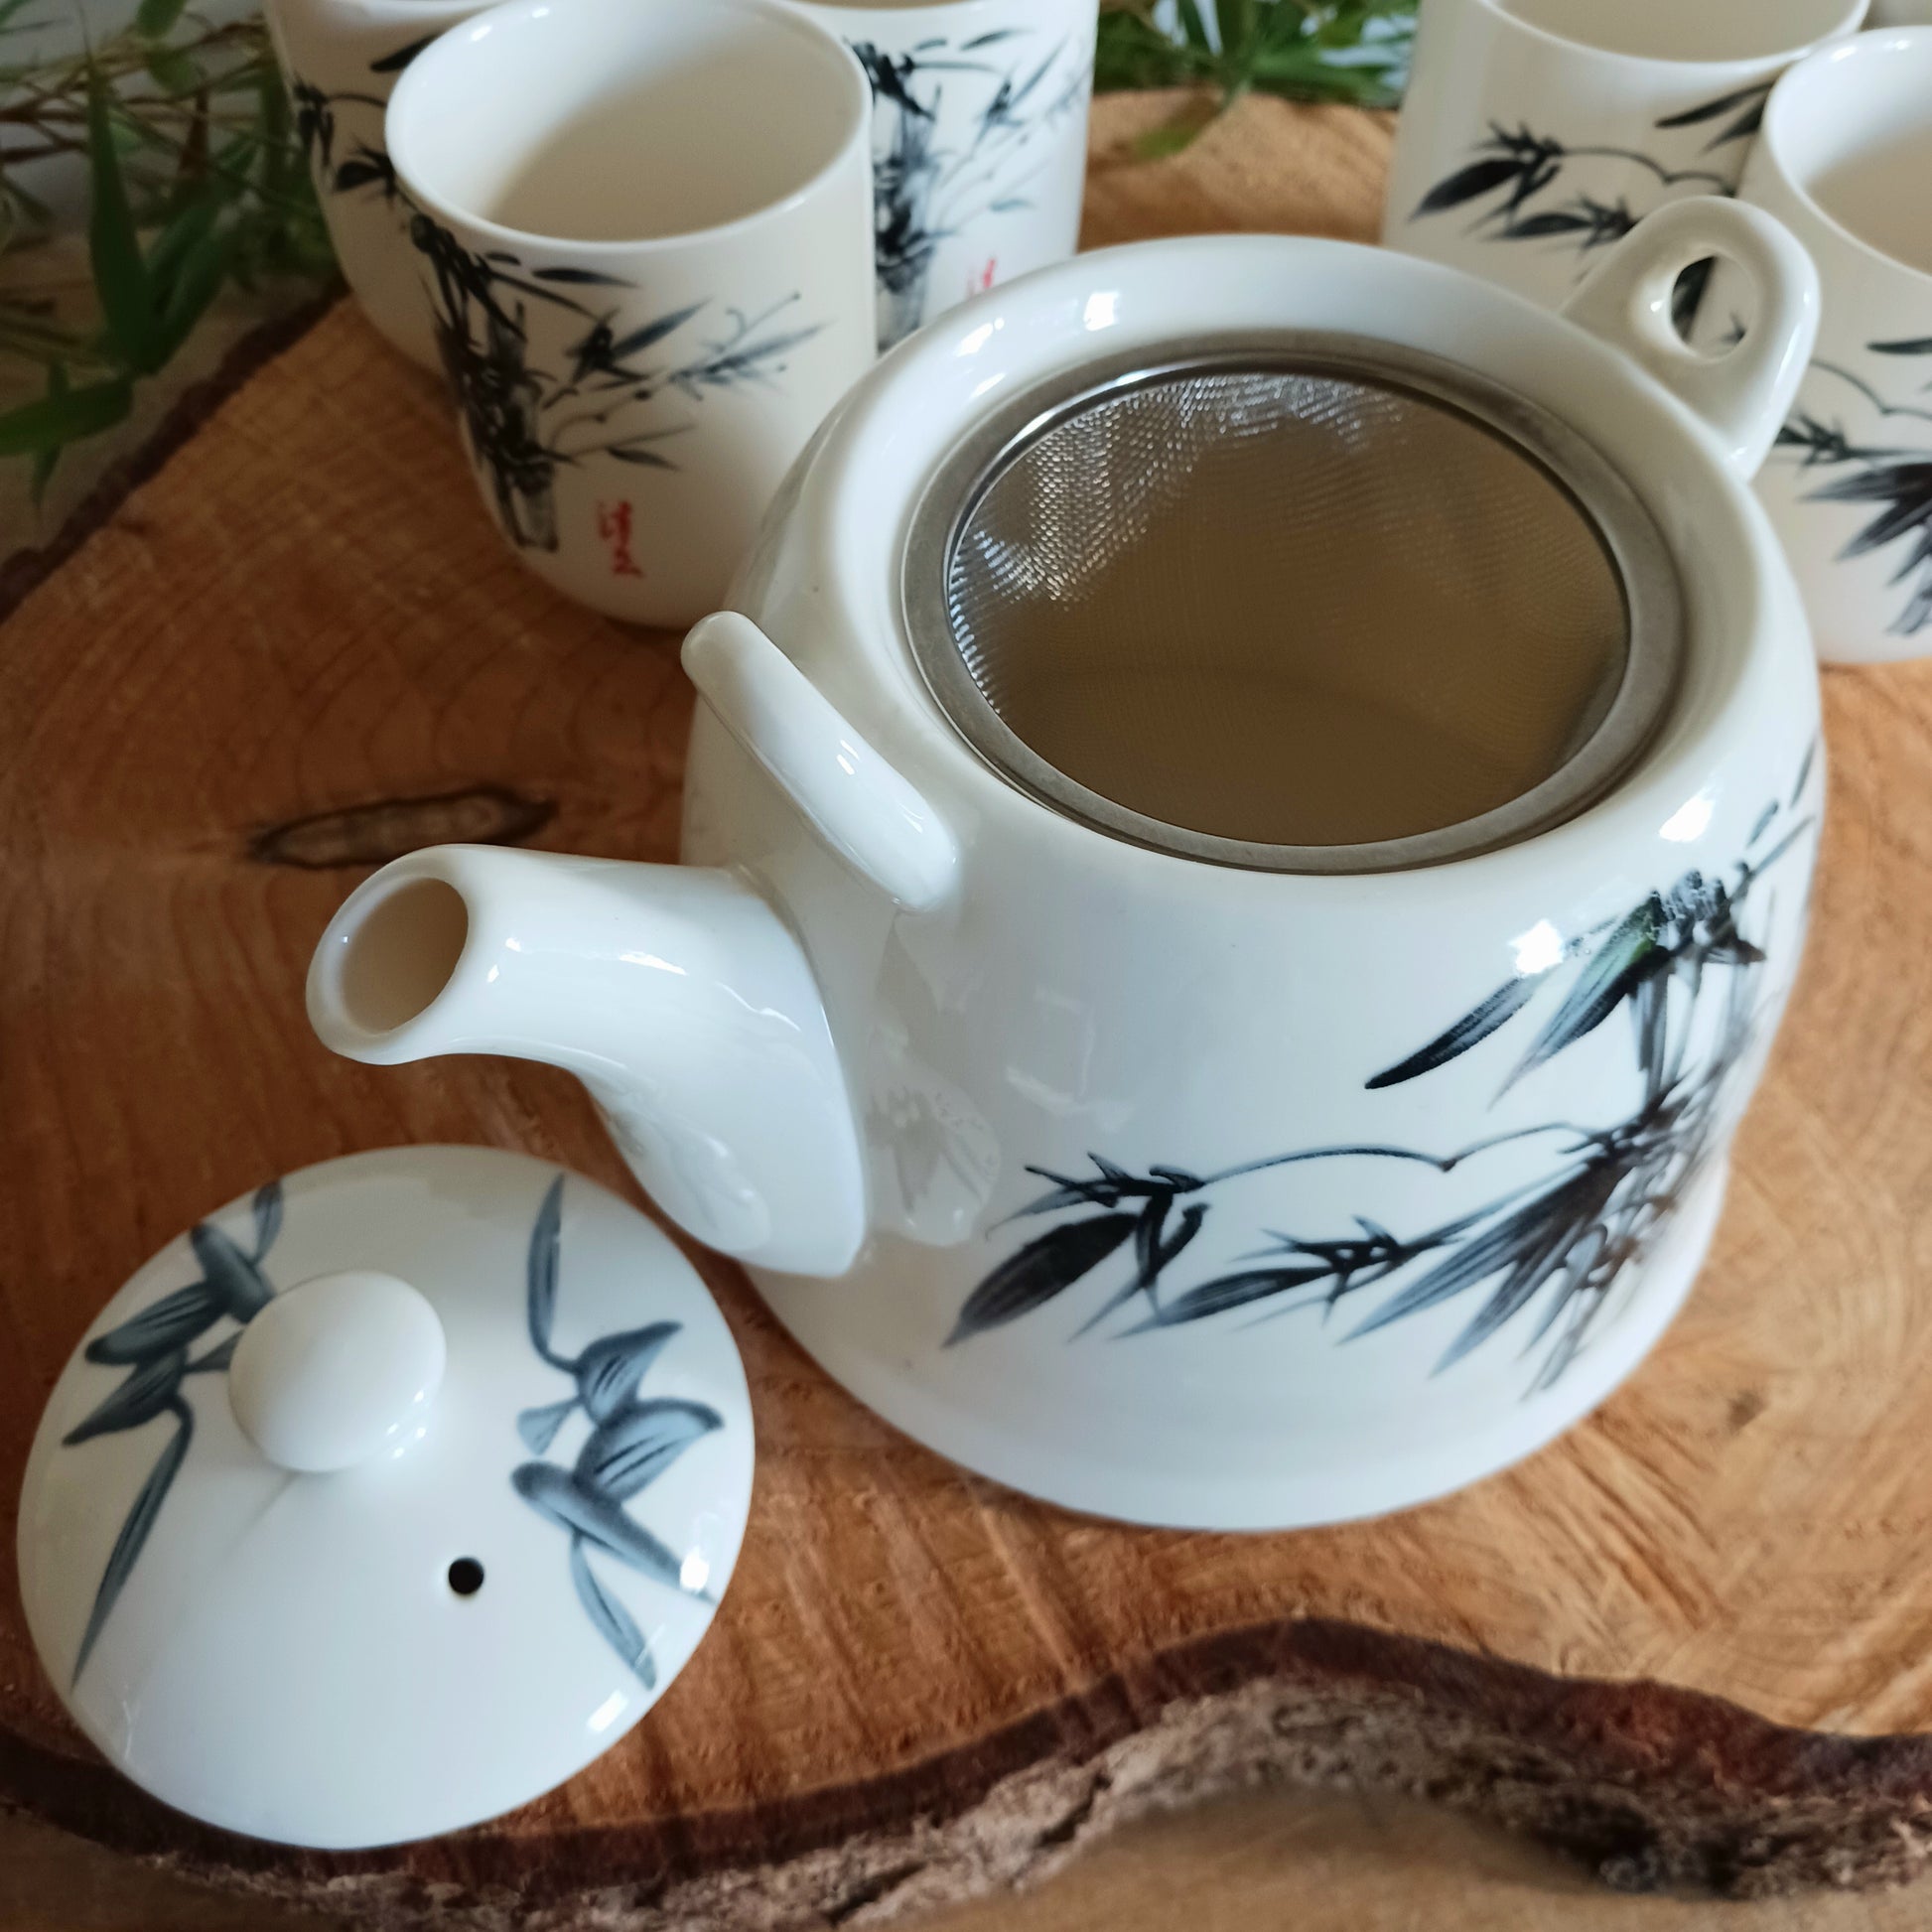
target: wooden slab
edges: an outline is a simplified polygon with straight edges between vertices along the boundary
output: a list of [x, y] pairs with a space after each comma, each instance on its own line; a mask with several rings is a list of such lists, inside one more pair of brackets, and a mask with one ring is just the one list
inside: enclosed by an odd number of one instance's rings
[[[731, 1266], [701, 1261], [748, 1356], [759, 1424], [759, 1505], [736, 1582], [709, 1641], [648, 1721], [582, 1778], [522, 1812], [462, 1837], [370, 1856], [306, 1858], [198, 1829], [124, 1786], [67, 1725], [18, 1620], [10, 1514], [0, 1525], [0, 1796], [49, 1820], [204, 1875], [383, 1921], [707, 1927], [860, 1923], [1039, 1871], [1125, 1815], [1271, 1776], [1401, 1788], [1483, 1809], [1565, 1842], [1614, 1882], [1759, 1891], [1909, 1876], [1932, 1828], [1932, 664], [1828, 679], [1832, 795], [1813, 945], [1773, 1073], [1745, 1130], [1718, 1252], [1685, 1317], [1632, 1385], [1559, 1447], [1466, 1494], [1382, 1524], [1251, 1540], [1138, 1531], [1071, 1518], [966, 1478], [898, 1439], [827, 1384], [780, 1334]], [[0, 1508], [10, 1509], [39, 1404], [99, 1303], [142, 1258], [209, 1205], [300, 1164], [383, 1143], [453, 1139], [520, 1147], [628, 1186], [577, 1090], [543, 1068], [481, 1059], [378, 1072], [326, 1055], [301, 1018], [302, 971], [326, 916], [368, 866], [429, 839], [484, 836], [641, 859], [672, 852], [689, 697], [670, 639], [625, 632], [549, 597], [490, 534], [431, 388], [343, 308], [251, 378], [38, 586], [19, 577], [0, 642]], [[1094, 238], [1199, 222], [1369, 230], [1384, 124], [1252, 101], [1178, 164], [1096, 173]], [[1102, 154], [1161, 107], [1130, 101], [1100, 119]]]

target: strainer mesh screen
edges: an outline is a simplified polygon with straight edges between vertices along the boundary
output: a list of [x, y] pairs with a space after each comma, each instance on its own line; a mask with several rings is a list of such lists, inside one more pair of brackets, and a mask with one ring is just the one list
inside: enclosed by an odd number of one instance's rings
[[1400, 387], [1333, 373], [1214, 368], [1164, 375], [1087, 398], [1014, 451], [969, 503], [946, 556], [946, 604], [955, 644], [986, 702], [1023, 743], [1055, 769], [1117, 804], [1189, 831], [1266, 844], [1332, 845], [1391, 839], [1456, 824], [1519, 796], [1561, 767], [1604, 716], [1624, 669], [1628, 622], [1617, 571], [1591, 520], [1540, 463], [1471, 415]]

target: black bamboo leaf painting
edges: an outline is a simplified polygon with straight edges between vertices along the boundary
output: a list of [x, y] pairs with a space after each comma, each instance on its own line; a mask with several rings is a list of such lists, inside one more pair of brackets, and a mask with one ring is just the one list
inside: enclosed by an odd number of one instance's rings
[[1471, 1048], [1508, 1022], [1535, 994], [1541, 975], [1521, 973], [1486, 998], [1424, 1047], [1369, 1079], [1366, 1084], [1372, 1090], [1398, 1085], [1438, 1068]]
[[88, 1342], [83, 1353], [90, 1362], [113, 1365], [144, 1362], [190, 1342], [220, 1318], [223, 1311], [223, 1298], [204, 1279], [170, 1294], [119, 1327]]
[[[628, 286], [621, 279], [603, 272], [572, 266], [557, 266], [534, 270], [535, 280], [569, 285], [614, 288], [621, 288]], [[497, 251], [492, 251], [492, 258], [510, 260], [515, 258]]]
[[[297, 138], [321, 192], [345, 199], [373, 189], [381, 201], [399, 207], [399, 184], [381, 135], [388, 91], [327, 90], [298, 75], [291, 75], [290, 86]], [[400, 71], [431, 42], [433, 36], [405, 46], [368, 64], [367, 71], [383, 80]], [[345, 114], [368, 129], [342, 161], [336, 160], [336, 145]]]
[[561, 1273], [564, 1176], [559, 1174], [547, 1189], [533, 1225], [527, 1263], [526, 1311], [531, 1343], [544, 1362], [574, 1378], [574, 1392], [550, 1404], [524, 1410], [516, 1420], [517, 1433], [533, 1456], [543, 1457], [568, 1420], [581, 1411], [591, 1427], [569, 1469], [545, 1460], [524, 1461], [511, 1472], [512, 1487], [529, 1505], [569, 1534], [569, 1566], [574, 1587], [595, 1629], [648, 1689], [657, 1675], [647, 1638], [593, 1567], [593, 1554], [618, 1563], [665, 1588], [709, 1602], [704, 1580], [624, 1508], [699, 1441], [724, 1427], [724, 1418], [707, 1404], [679, 1398], [643, 1397], [639, 1386], [664, 1350], [682, 1330], [680, 1322], [662, 1321], [599, 1338], [572, 1359], [556, 1352], [553, 1341]]
[[167, 1405], [176, 1425], [133, 1502], [109, 1555], [77, 1653], [72, 1680], [76, 1682], [148, 1540], [169, 1491], [185, 1459], [193, 1438], [193, 1411], [177, 1397]]
[[260, 1259], [279, 1228], [279, 1206], [265, 1214], [258, 1201], [256, 1209], [257, 1245], [254, 1255], [244, 1254], [223, 1230], [211, 1223], [201, 1223], [189, 1232], [191, 1245], [208, 1290], [217, 1297], [225, 1311], [244, 1323], [266, 1305], [273, 1292], [260, 1271]]
[[567, 1398], [554, 1403], [525, 1410], [517, 1418], [517, 1433], [533, 1454], [542, 1456], [564, 1424], [576, 1412], [578, 1405], [576, 1398]]
[[580, 1400], [593, 1421], [606, 1422], [636, 1396], [641, 1380], [669, 1340], [679, 1331], [679, 1323], [660, 1321], [596, 1342], [579, 1357], [576, 1367]]
[[1136, 1215], [1113, 1211], [1065, 1223], [1034, 1239], [984, 1278], [962, 1309], [949, 1341], [959, 1341], [985, 1328], [1000, 1325], [1044, 1305], [1080, 1280], [1126, 1242], [1135, 1229]]
[[[880, 303], [879, 345], [883, 352], [924, 320], [933, 265], [941, 244], [984, 216], [1013, 212], [1031, 206], [1023, 188], [1035, 168], [1035, 137], [1072, 109], [1085, 90], [1086, 68], [1076, 55], [1069, 64], [1069, 84], [1042, 96], [1043, 84], [1069, 51], [1062, 43], [1029, 62], [989, 58], [997, 47], [1034, 38], [1032, 29], [1016, 28], [984, 33], [954, 47], [939, 35], [898, 54], [862, 39], [850, 43], [870, 81], [885, 139], [875, 152], [875, 261]], [[941, 146], [938, 133], [941, 102], [964, 87], [980, 90], [970, 137], [953, 146]]]
[[[282, 1228], [283, 1194], [279, 1179], [263, 1186], [252, 1198], [253, 1250], [245, 1253], [223, 1229], [209, 1221], [190, 1231], [190, 1249], [203, 1271], [202, 1278], [170, 1292], [86, 1345], [82, 1359], [97, 1365], [127, 1368], [127, 1374], [63, 1441], [63, 1447], [78, 1447], [105, 1435], [129, 1433], [166, 1418], [173, 1425], [123, 1523], [100, 1579], [72, 1672], [77, 1681], [144, 1549], [189, 1450], [196, 1422], [182, 1388], [188, 1375], [226, 1373], [241, 1329], [274, 1295], [261, 1267]], [[224, 1321], [230, 1332], [195, 1357], [192, 1345]]]
[[1751, 138], [1759, 131], [1772, 83], [1762, 80], [1658, 120], [1655, 124], [1660, 129], [1675, 129], [1688, 126], [1701, 126], [1728, 116], [1726, 123], [1711, 136], [1706, 146], [1707, 152]]
[[694, 1442], [722, 1425], [722, 1417], [707, 1405], [667, 1397], [628, 1403], [591, 1433], [572, 1471], [579, 1481], [605, 1495], [620, 1501], [630, 1499], [665, 1469]]
[[682, 1564], [677, 1556], [623, 1510], [616, 1500], [595, 1492], [570, 1472], [544, 1461], [521, 1464], [511, 1474], [516, 1491], [542, 1514], [657, 1584], [679, 1589]]
[[621, 1601], [604, 1587], [590, 1565], [583, 1536], [573, 1535], [570, 1545], [570, 1567], [574, 1587], [599, 1633], [649, 1690], [656, 1686], [656, 1670], [646, 1639]]
[[[682, 305], [619, 332], [620, 308], [587, 306], [599, 290], [624, 290], [628, 285], [601, 272], [563, 267], [531, 269], [510, 249], [474, 254], [442, 223], [419, 211], [410, 216], [409, 237], [421, 260], [440, 357], [474, 463], [482, 472], [504, 532], [517, 547], [550, 551], [560, 544], [554, 488], [559, 472], [603, 457], [635, 468], [674, 472], [677, 463], [658, 446], [693, 427], [693, 419], [665, 421], [662, 403], [671, 395], [698, 404], [716, 392], [774, 383], [796, 350], [821, 333], [824, 325], [798, 321], [796, 291], [757, 313], [729, 306], [712, 334], [703, 333], [712, 302]], [[552, 371], [533, 358], [530, 330], [532, 311], [577, 318], [578, 335], [560, 350], [565, 364]], [[668, 352], [673, 338], [693, 339], [676, 353]], [[668, 350], [662, 360], [640, 360], [657, 347]]]
[[63, 1439], [66, 1446], [75, 1446], [100, 1435], [133, 1429], [152, 1419], [176, 1400], [187, 1365], [187, 1349], [178, 1347], [135, 1363], [122, 1383]]
[[369, 64], [369, 72], [386, 75], [400, 72], [434, 42], [437, 36], [431, 35], [420, 38]]
[[[1842, 545], [1838, 558], [1847, 562], [1888, 551], [1897, 559], [1889, 583], [1903, 588], [1903, 598], [1889, 627], [1892, 634], [1913, 636], [1932, 624], [1932, 439], [1921, 425], [1932, 424], [1932, 411], [1913, 403], [1889, 401], [1875, 385], [1842, 364], [1820, 357], [1812, 363], [1813, 372], [1839, 381], [1882, 418], [1910, 432], [1915, 441], [1903, 445], [1860, 443], [1840, 425], [1801, 411], [1780, 428], [1776, 448], [1794, 455], [1804, 470], [1845, 470], [1811, 489], [1806, 500], [1867, 506], [1872, 512]], [[1867, 343], [1867, 350], [1891, 356], [1932, 355], [1932, 338]]]
[[258, 1263], [280, 1233], [284, 1209], [283, 1191], [279, 1182], [271, 1182], [258, 1189], [251, 1203], [255, 1237], [252, 1260]]
[[[1363, 1082], [1369, 1092], [1407, 1084], [1478, 1052], [1495, 1061], [1499, 1097], [1626, 1015], [1636, 1093], [1629, 1113], [1602, 1127], [1554, 1118], [1442, 1154], [1397, 1145], [1311, 1147], [1206, 1173], [1156, 1165], [1140, 1173], [1096, 1152], [1091, 1175], [1031, 1169], [1048, 1188], [1019, 1210], [1018, 1219], [1054, 1219], [987, 1274], [968, 1298], [945, 1344], [953, 1346], [1037, 1313], [1072, 1293], [1093, 1299], [1070, 1334], [1142, 1335], [1245, 1313], [1251, 1319], [1368, 1300], [1343, 1341], [1364, 1337], [1455, 1302], [1472, 1306], [1436, 1364], [1443, 1373], [1501, 1333], [1527, 1324], [1535, 1391], [1551, 1386], [1586, 1344], [1623, 1270], [1646, 1254], [1712, 1157], [1735, 1074], [1757, 1036], [1756, 975], [1767, 955], [1739, 923], [1767, 877], [1816, 824], [1804, 807], [1816, 771], [1812, 747], [1785, 797], [1768, 801], [1752, 821], [1743, 856], [1725, 879], [1692, 870], [1603, 924], [1553, 942], [1555, 958], [1510, 978], [1419, 1048]], [[1446, 1173], [1480, 1162], [1504, 1145], [1549, 1147], [1543, 1172], [1435, 1226], [1401, 1235], [1358, 1213], [1351, 1230], [1330, 1236], [1275, 1230], [1236, 1267], [1177, 1282], [1223, 1186], [1242, 1177], [1309, 1164], [1418, 1163]], [[1490, 1042], [1517, 1031], [1532, 1005], [1548, 1011], [1526, 1045], [1501, 1060]]]
[[531, 1343], [538, 1354], [554, 1366], [567, 1365], [552, 1351], [551, 1338], [557, 1297], [563, 1176], [559, 1173], [545, 1193], [532, 1230], [527, 1266], [526, 1314]]
[[[1656, 121], [1657, 130], [1670, 132], [1722, 122], [1689, 165], [1679, 166], [1635, 147], [1570, 142], [1520, 123], [1513, 129], [1494, 121], [1459, 166], [1432, 186], [1415, 206], [1411, 219], [1427, 219], [1465, 209], [1473, 218], [1473, 234], [1496, 242], [1544, 243], [1576, 252], [1580, 271], [1591, 254], [1621, 239], [1672, 191], [1685, 188], [1722, 195], [1734, 193], [1733, 176], [1700, 160], [1749, 137], [1760, 120], [1769, 85], [1760, 84], [1728, 93]], [[1575, 187], [1580, 163], [1612, 169], [1621, 191], [1607, 198]], [[1679, 327], [1688, 329], [1703, 282], [1687, 277], [1679, 291]]]

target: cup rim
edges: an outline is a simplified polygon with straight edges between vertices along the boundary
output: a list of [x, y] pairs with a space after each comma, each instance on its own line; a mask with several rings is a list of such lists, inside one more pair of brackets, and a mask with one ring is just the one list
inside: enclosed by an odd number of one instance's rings
[[870, 83], [857, 58], [834, 31], [783, 0], [706, 0], [707, 7], [751, 16], [830, 51], [846, 75], [851, 111], [845, 141], [814, 173], [778, 198], [731, 219], [665, 234], [610, 239], [577, 238], [512, 227], [460, 205], [425, 186], [420, 173], [406, 162], [407, 140], [398, 141], [398, 126], [417, 110], [415, 97], [438, 83], [437, 69], [459, 59], [460, 38], [502, 21], [538, 18], [573, 12], [597, 14], [618, 3], [668, 14], [679, 8], [679, 0], [505, 0], [469, 17], [437, 38], [400, 74], [384, 114], [384, 141], [407, 198], [439, 219], [500, 244], [557, 251], [594, 259], [631, 258], [743, 235], [793, 212], [817, 196], [860, 151], [870, 180], [872, 103]]
[[1673, 56], [1632, 54], [1565, 36], [1515, 14], [1500, 0], [1475, 0], [1498, 22], [1549, 48], [1629, 69], [1664, 68], [1682, 70], [1737, 71], [1758, 70], [1801, 63], [1828, 46], [1852, 38], [1865, 17], [1870, 0], [1843, 0], [1838, 24], [1810, 39], [1777, 51], [1716, 59], [1689, 59]]
[[1932, 24], [1873, 28], [1815, 50], [1782, 74], [1769, 96], [1757, 145], [1782, 186], [1808, 216], [1837, 240], [1874, 266], [1932, 290], [1932, 273], [1868, 242], [1825, 207], [1786, 162], [1778, 136], [1779, 125], [1795, 110], [1793, 102], [1813, 73], [1843, 59], [1867, 59], [1877, 44], [1932, 47]]

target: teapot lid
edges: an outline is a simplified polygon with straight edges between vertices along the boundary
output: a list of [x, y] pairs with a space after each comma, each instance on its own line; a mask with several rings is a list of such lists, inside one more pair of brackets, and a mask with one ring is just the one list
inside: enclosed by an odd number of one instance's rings
[[474, 1147], [421, 1147], [352, 1156], [300, 1171], [220, 1209], [162, 1250], [117, 1294], [56, 1384], [28, 1459], [18, 1535], [23, 1600], [39, 1657], [80, 1726], [117, 1767], [160, 1799], [210, 1824], [272, 1840], [331, 1849], [392, 1843], [469, 1826], [538, 1796], [604, 1753], [652, 1706], [702, 1639], [733, 1570], [748, 1518], [754, 1451], [747, 1380], [727, 1326], [691, 1265], [647, 1218], [598, 1185], [526, 1157]]

